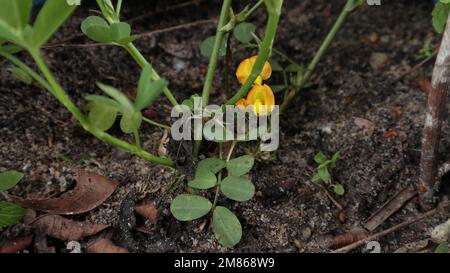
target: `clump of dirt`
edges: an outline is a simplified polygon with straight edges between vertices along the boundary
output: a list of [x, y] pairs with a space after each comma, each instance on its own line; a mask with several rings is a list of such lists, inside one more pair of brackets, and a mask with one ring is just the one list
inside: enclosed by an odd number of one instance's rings
[[[117, 243], [142, 252], [178, 251], [185, 252], [297, 252], [300, 243], [301, 251], [312, 252], [322, 251], [317, 242], [320, 235], [341, 233], [353, 229], [397, 191], [417, 181], [421, 134], [426, 96], [414, 83], [415, 75], [431, 76], [432, 63], [425, 65], [414, 74], [401, 80], [395, 80], [401, 72], [416, 63], [416, 57], [426, 35], [433, 31], [430, 21], [431, 4], [421, 1], [383, 1], [382, 6], [366, 7], [352, 14], [319, 65], [311, 86], [301, 92], [282, 119], [280, 146], [271, 160], [259, 160], [250, 176], [257, 189], [256, 198], [244, 203], [231, 202], [222, 198], [218, 201], [233, 210], [241, 220], [244, 235], [241, 242], [232, 250], [221, 247], [203, 219], [187, 223], [175, 221], [168, 210], [171, 198], [185, 190], [183, 186], [173, 189], [177, 174], [172, 170], [160, 167], [102, 143], [81, 129], [70, 115], [51, 95], [35, 85], [26, 86], [9, 76], [7, 62], [2, 65], [0, 81], [0, 170], [15, 169], [25, 173], [26, 177], [12, 193], [28, 197], [51, 196], [67, 190], [73, 182], [76, 169], [81, 168], [110, 177], [121, 183], [115, 193], [101, 206], [90, 212], [77, 216], [92, 222], [110, 224], [118, 229]], [[79, 106], [84, 105], [84, 95], [100, 92], [95, 86], [96, 80], [115, 86], [133, 96], [140, 70], [123, 49], [111, 46], [91, 47], [65, 46], [43, 49], [45, 57], [60, 82]], [[180, 100], [200, 92], [208, 61], [199, 54], [200, 41], [213, 34], [216, 26], [210, 22], [198, 26], [144, 36], [136, 44], [163, 77], [170, 81], [170, 86]], [[286, 1], [275, 46], [305, 65], [318, 47], [340, 11], [344, 1], [305, 1]], [[201, 1], [196, 5], [166, 12], [158, 12], [132, 24], [135, 34], [218, 16], [219, 8], [216, 3]], [[345, 186], [346, 194], [335, 199], [344, 207], [346, 218], [344, 224], [339, 218], [339, 212], [320, 187], [309, 180], [316, 166], [312, 158], [319, 150], [330, 156], [338, 150], [342, 156], [333, 170], [333, 177]], [[147, 227], [147, 233], [141, 234], [134, 226], [128, 227], [132, 215], [130, 203], [136, 202], [134, 194], [143, 194], [159, 208], [158, 223]], [[407, 243], [425, 238], [439, 219], [430, 219], [396, 232], [380, 241], [383, 251], [390, 252]], [[123, 18], [130, 19], [151, 11], [162, 10], [180, 1], [159, 1], [156, 5], [147, 1], [127, 1]], [[78, 33], [80, 23], [89, 13], [88, 6], [78, 10], [50, 43], [58, 43]], [[145, 124], [142, 129], [143, 147], [156, 154], [163, 131]], [[145, 114], [161, 122], [169, 123], [170, 106], [162, 96]], [[388, 227], [418, 213], [415, 203], [410, 203], [380, 228]], [[223, 73], [218, 73], [214, 84], [212, 101], [220, 103], [226, 97], [221, 83]], [[0, 240], [26, 232], [22, 224], [3, 230]], [[445, 123], [443, 132], [442, 155], [450, 151], [449, 124]], [[354, 123], [356, 118], [362, 118], [374, 125], [372, 133]], [[265, 16], [259, 11], [250, 19], [263, 29]], [[89, 42], [83, 37], [76, 37], [64, 43], [73, 44]], [[233, 67], [244, 57], [255, 52], [245, 52], [235, 56]], [[117, 124], [110, 133], [121, 135]], [[375, 56], [384, 57], [374, 66]], [[31, 63], [25, 53], [19, 56]], [[123, 139], [133, 140], [129, 136], [122, 135]]]

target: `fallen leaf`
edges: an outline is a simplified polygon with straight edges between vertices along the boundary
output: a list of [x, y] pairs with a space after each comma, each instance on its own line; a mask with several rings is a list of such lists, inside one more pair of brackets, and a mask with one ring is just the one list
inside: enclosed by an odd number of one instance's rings
[[88, 253], [129, 253], [127, 249], [118, 246], [114, 244], [111, 240], [104, 238], [99, 238], [94, 241], [93, 242], [88, 244], [86, 249]]
[[82, 222], [70, 220], [58, 215], [46, 215], [39, 217], [32, 223], [32, 227], [36, 228], [37, 232], [43, 233], [55, 238], [66, 241], [75, 241], [79, 240], [84, 237], [93, 235], [109, 227], [109, 225], [99, 224], [93, 224]]
[[16, 253], [25, 249], [31, 244], [33, 239], [33, 235], [29, 235], [25, 236], [19, 237], [9, 240], [7, 240], [4, 244], [0, 246], [0, 253]]
[[96, 174], [84, 171], [80, 171], [76, 179], [77, 183], [76, 187], [72, 190], [67, 192], [56, 198], [40, 199], [25, 199], [15, 196], [11, 196], [12, 200], [23, 207], [31, 208], [53, 214], [64, 214], [66, 215], [83, 213], [92, 210], [104, 202], [114, 191], [118, 185], [118, 183], [107, 178]]
[[157, 221], [157, 214], [158, 212], [154, 205], [150, 204], [143, 204], [135, 207], [135, 212], [147, 219], [153, 224], [155, 225]]
[[391, 129], [389, 130], [385, 132], [384, 131], [383, 137], [387, 139], [397, 137], [398, 135], [398, 134], [395, 130]]
[[429, 77], [424, 77], [417, 79], [416, 82], [419, 87], [424, 93], [428, 95], [430, 93], [431, 87], [431, 81]]
[[356, 125], [360, 128], [362, 128], [366, 130], [369, 136], [370, 136], [373, 134], [375, 127], [375, 126], [372, 122], [368, 120], [363, 118], [355, 117], [354, 120], [355, 125]]

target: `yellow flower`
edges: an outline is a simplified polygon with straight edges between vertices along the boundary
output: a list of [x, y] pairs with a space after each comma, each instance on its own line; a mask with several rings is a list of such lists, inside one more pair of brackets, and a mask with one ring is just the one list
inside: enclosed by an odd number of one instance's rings
[[[270, 114], [274, 110], [275, 102], [275, 98], [272, 90], [269, 86], [264, 84], [265, 85], [255, 85], [249, 92], [247, 96], [246, 103], [247, 106], [253, 106], [253, 109], [257, 116], [261, 116]], [[241, 100], [237, 102], [239, 103], [241, 101]]]
[[[251, 72], [255, 62], [257, 58], [257, 56], [253, 56], [242, 61], [239, 65], [236, 72], [236, 76], [238, 80], [241, 84], [244, 84]], [[265, 80], [269, 79], [272, 73], [272, 69], [270, 64], [266, 61], [260, 74], [257, 78], [254, 83], [257, 84], [261, 85], [263, 80]]]

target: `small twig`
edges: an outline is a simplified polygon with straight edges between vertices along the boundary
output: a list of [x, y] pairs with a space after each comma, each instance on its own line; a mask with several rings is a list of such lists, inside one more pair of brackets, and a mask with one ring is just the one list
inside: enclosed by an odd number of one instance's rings
[[[126, 20], [130, 24], [136, 21], [138, 21], [144, 19], [148, 17], [167, 12], [182, 8], [184, 8], [191, 5], [197, 5], [207, 0], [192, 0], [194, 1], [190, 1], [170, 6], [162, 10], [153, 11], [145, 13], [136, 17]], [[84, 33], [80, 33], [75, 35], [74, 35], [61, 40], [54, 44], [50, 44], [48, 45], [54, 47], [52, 46], [59, 44], [65, 44], [75, 39], [79, 38], [84, 37]]]
[[[187, 28], [203, 24], [215, 23], [218, 20], [215, 18], [211, 18], [213, 19], [208, 19], [191, 22], [168, 27], [138, 34], [141, 37], [150, 37], [158, 34], [170, 32], [185, 28]], [[43, 48], [48, 49], [60, 47], [67, 47], [88, 48], [106, 46], [108, 46], [108, 44], [103, 43], [99, 43], [77, 44], [68, 44], [63, 43], [59, 44], [52, 44], [45, 46], [43, 46]]]
[[410, 186], [397, 193], [392, 197], [369, 217], [364, 224], [364, 228], [370, 231], [374, 230], [388, 219], [392, 215], [400, 209], [403, 205], [414, 197], [418, 193], [414, 188]]
[[345, 210], [344, 209], [342, 205], [330, 194], [328, 190], [323, 184], [319, 183], [318, 185], [323, 189], [326, 195], [335, 206], [341, 211]]
[[413, 67], [396, 78], [395, 80], [398, 81], [417, 70], [424, 65], [435, 58], [438, 53], [438, 49], [436, 49], [430, 56], [421, 61]]
[[346, 253], [370, 241], [379, 239], [380, 238], [398, 230], [402, 228], [413, 224], [434, 215], [442, 209], [444, 209], [449, 206], [449, 202], [445, 202], [439, 207], [431, 210], [425, 213], [419, 215], [412, 219], [403, 222], [390, 228], [367, 237], [367, 238], [363, 239], [344, 247], [338, 249], [332, 252], [334, 253]]

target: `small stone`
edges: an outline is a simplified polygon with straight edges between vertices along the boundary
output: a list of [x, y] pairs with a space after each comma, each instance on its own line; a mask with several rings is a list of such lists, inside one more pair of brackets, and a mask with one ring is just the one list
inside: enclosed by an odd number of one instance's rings
[[388, 63], [389, 59], [388, 55], [384, 53], [377, 52], [373, 52], [370, 58], [370, 64], [373, 69], [378, 70], [382, 68]]
[[308, 240], [311, 236], [312, 235], [312, 231], [311, 228], [308, 227], [304, 229], [302, 233], [302, 236], [304, 240]]

